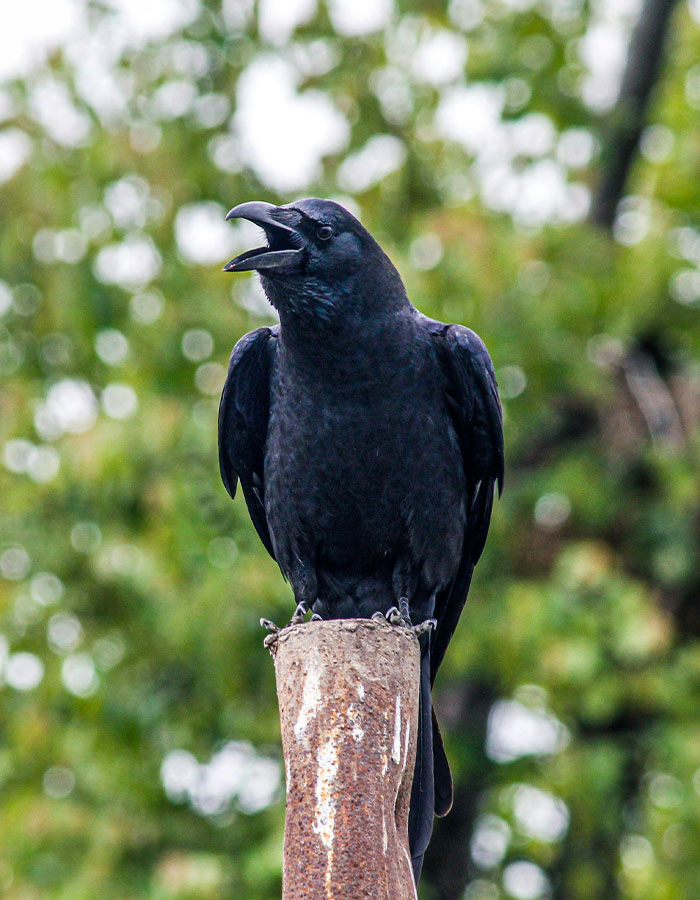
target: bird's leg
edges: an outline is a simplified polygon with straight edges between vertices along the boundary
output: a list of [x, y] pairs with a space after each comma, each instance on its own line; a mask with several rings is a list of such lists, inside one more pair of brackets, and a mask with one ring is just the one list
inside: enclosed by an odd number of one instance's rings
[[400, 615], [406, 627], [413, 627], [409, 611], [409, 597], [415, 596], [418, 585], [418, 576], [414, 566], [408, 556], [402, 556], [397, 560], [392, 577], [392, 584], [394, 596], [397, 600]]
[[289, 574], [289, 578], [294, 594], [294, 598], [297, 604], [295, 611], [289, 623], [290, 626], [302, 624], [308, 612], [312, 610], [318, 599], [318, 583], [315, 569], [308, 561], [304, 562], [305, 554], [301, 554], [297, 558], [293, 569]]

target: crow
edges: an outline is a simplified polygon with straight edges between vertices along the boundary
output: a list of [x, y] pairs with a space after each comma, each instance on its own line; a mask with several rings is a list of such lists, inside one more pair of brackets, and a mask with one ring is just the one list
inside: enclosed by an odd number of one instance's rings
[[235, 206], [225, 218], [245, 218], [264, 229], [267, 245], [238, 255], [223, 268], [225, 272], [258, 271], [266, 297], [279, 314], [280, 325], [258, 329], [242, 337], [233, 350], [219, 410], [219, 460], [223, 483], [232, 498], [240, 481], [251, 519], [263, 544], [292, 586], [297, 606], [294, 622], [310, 610], [320, 618], [370, 617], [379, 611], [393, 621], [435, 619], [435, 627], [421, 636], [421, 676], [418, 748], [410, 808], [409, 835], [416, 884], [435, 815], [446, 815], [452, 803], [452, 778], [430, 697], [431, 687], [464, 605], [473, 572], [487, 537], [495, 489], [502, 490], [504, 467], [502, 413], [493, 366], [485, 345], [471, 329], [426, 318], [410, 303], [399, 273], [374, 238], [350, 212], [332, 200], [306, 199], [283, 206], [254, 201]]

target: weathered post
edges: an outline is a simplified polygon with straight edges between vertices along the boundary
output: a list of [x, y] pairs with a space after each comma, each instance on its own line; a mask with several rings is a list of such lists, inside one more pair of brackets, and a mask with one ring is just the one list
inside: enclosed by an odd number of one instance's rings
[[286, 628], [267, 640], [275, 663], [287, 788], [282, 900], [412, 900], [416, 897], [408, 843], [408, 815], [416, 747], [420, 661], [418, 641], [411, 630], [363, 619], [311, 622]]

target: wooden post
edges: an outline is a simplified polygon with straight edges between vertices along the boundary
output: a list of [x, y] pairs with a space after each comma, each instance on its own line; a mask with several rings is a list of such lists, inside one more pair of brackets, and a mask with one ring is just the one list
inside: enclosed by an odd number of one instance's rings
[[416, 747], [420, 666], [419, 643], [410, 630], [364, 619], [315, 622], [287, 627], [267, 641], [275, 663], [287, 788], [282, 900], [414, 900], [417, 896], [413, 878], [408, 841], [408, 815]]

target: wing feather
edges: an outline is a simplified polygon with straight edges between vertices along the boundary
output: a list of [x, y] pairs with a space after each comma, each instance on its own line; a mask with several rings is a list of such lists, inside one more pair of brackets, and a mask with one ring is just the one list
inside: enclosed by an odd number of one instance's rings
[[218, 436], [219, 440], [219, 461], [222, 480], [229, 494], [234, 498], [239, 479], [253, 524], [270, 555], [274, 556], [264, 505], [264, 461], [270, 405], [270, 378], [276, 355], [278, 327], [263, 327], [243, 336], [233, 349], [219, 408]]
[[467, 488], [467, 520], [460, 564], [453, 580], [436, 598], [435, 616], [438, 622], [431, 644], [431, 677], [433, 681], [455, 629], [466, 599], [474, 567], [482, 553], [489, 527], [495, 488], [502, 491], [504, 472], [504, 454], [502, 412], [493, 365], [483, 341], [472, 331], [461, 325], [448, 325], [426, 319], [445, 380], [445, 396], [461, 449]]

